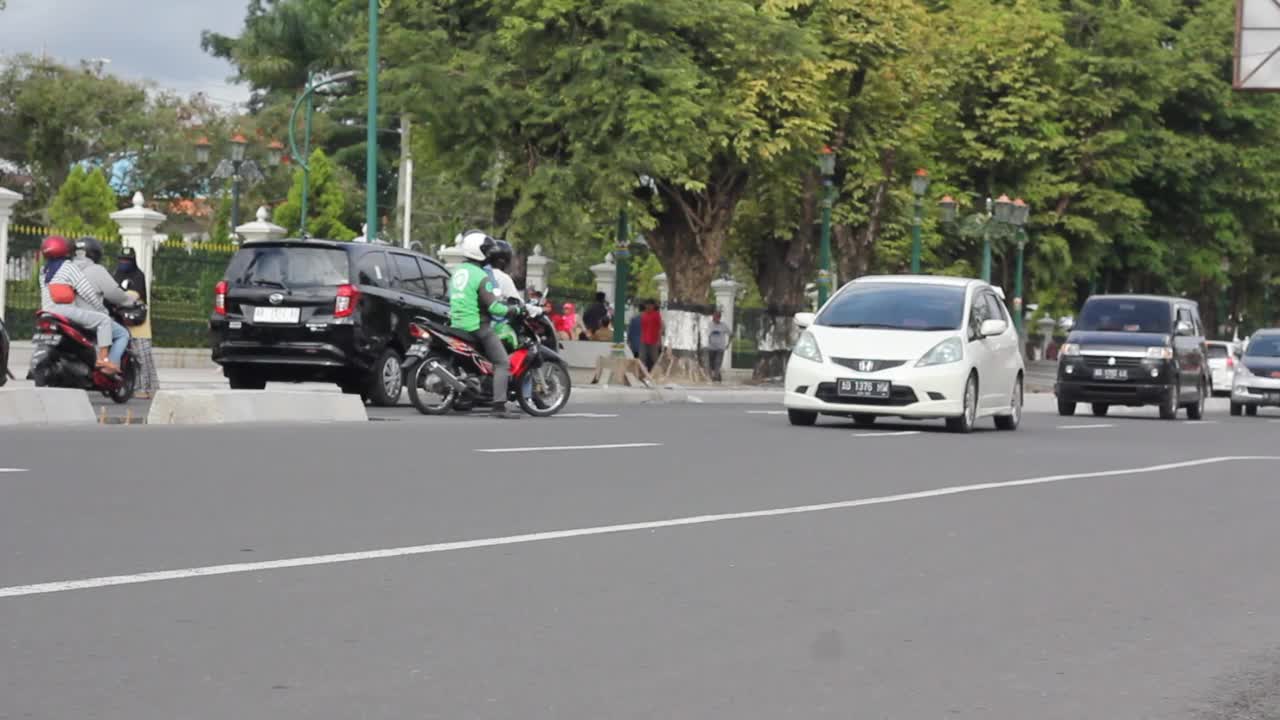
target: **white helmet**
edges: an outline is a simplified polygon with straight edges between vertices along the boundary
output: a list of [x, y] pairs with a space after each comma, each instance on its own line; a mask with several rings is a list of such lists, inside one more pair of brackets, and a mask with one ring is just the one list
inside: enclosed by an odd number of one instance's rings
[[479, 262], [485, 262], [488, 249], [494, 244], [494, 240], [481, 231], [471, 230], [460, 235], [456, 243], [466, 258]]

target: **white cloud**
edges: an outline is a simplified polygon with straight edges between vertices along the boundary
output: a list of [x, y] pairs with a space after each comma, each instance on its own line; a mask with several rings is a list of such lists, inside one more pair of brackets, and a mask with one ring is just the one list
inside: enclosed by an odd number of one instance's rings
[[124, 3], [101, 0], [8, 0], [8, 8], [0, 14], [0, 49], [7, 53], [43, 53], [71, 64], [82, 59], [109, 58], [105, 71], [123, 78], [151, 80], [162, 87], [186, 94], [203, 92], [216, 101], [236, 104], [247, 100], [248, 88], [229, 84], [227, 80], [234, 72], [230, 64], [207, 55], [200, 47], [200, 34], [204, 29], [235, 35], [242, 25], [246, 0], [130, 0]]

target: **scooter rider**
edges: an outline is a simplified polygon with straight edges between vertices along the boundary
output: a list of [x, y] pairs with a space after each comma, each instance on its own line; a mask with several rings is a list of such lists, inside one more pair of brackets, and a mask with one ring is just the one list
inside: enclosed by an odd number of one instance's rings
[[465, 259], [452, 274], [450, 282], [450, 323], [453, 328], [466, 331], [475, 336], [482, 350], [494, 367], [492, 416], [504, 419], [518, 419], [522, 416], [509, 410], [506, 403], [509, 375], [509, 358], [501, 340], [491, 327], [490, 316], [509, 317], [523, 313], [523, 307], [517, 303], [509, 304], [497, 296], [497, 290], [484, 267], [498, 242], [483, 232], [473, 230], [464, 233], [459, 245]]
[[[513, 280], [506, 271], [513, 257], [513, 247], [504, 240], [496, 240], [494, 247], [488, 256], [486, 268], [497, 289], [497, 293], [501, 300], [519, 302], [520, 294]], [[514, 330], [506, 319], [494, 317], [493, 321], [495, 330], [506, 347], [514, 349], [518, 341]]]
[[[133, 307], [138, 301], [123, 290], [108, 271], [100, 263], [103, 256], [103, 249], [99, 241], [93, 238], [83, 237], [75, 241], [76, 255], [73, 262], [96, 291], [96, 294], [84, 293], [77, 293], [76, 304], [86, 309], [109, 314], [105, 303], [120, 307]], [[112, 319], [111, 324], [112, 343], [109, 354], [110, 363], [119, 366], [130, 340], [130, 332], [122, 325]]]

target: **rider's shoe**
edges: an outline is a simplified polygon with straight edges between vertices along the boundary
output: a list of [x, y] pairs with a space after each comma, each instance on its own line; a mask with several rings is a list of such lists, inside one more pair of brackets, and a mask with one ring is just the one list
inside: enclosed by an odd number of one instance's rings
[[507, 407], [506, 403], [495, 403], [492, 408], [491, 413], [491, 417], [499, 419], [512, 420], [518, 420], [524, 418], [521, 413], [512, 411]]

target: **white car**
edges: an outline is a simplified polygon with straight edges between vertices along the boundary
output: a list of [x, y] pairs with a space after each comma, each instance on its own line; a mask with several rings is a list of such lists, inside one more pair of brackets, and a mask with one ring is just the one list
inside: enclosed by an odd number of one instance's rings
[[1256, 416], [1260, 407], [1280, 407], [1280, 329], [1271, 328], [1257, 331], [1250, 337], [1245, 354], [1236, 367], [1231, 397], [1230, 412], [1233, 417], [1244, 413], [1250, 416]]
[[1234, 343], [1218, 341], [1211, 341], [1206, 343], [1208, 364], [1211, 371], [1211, 387], [1214, 395], [1227, 395], [1231, 394], [1234, 381], [1236, 365], [1240, 362], [1240, 355]]
[[1022, 416], [1024, 364], [1009, 312], [988, 283], [970, 279], [918, 276], [865, 276], [843, 286], [817, 313], [798, 313], [795, 320], [803, 330], [792, 352], [786, 372], [784, 404], [792, 425], [813, 425], [820, 414], [852, 417], [858, 425], [871, 425], [879, 415], [914, 419], [945, 418], [949, 431], [970, 433], [980, 417], [993, 417], [998, 429], [1015, 430]]

